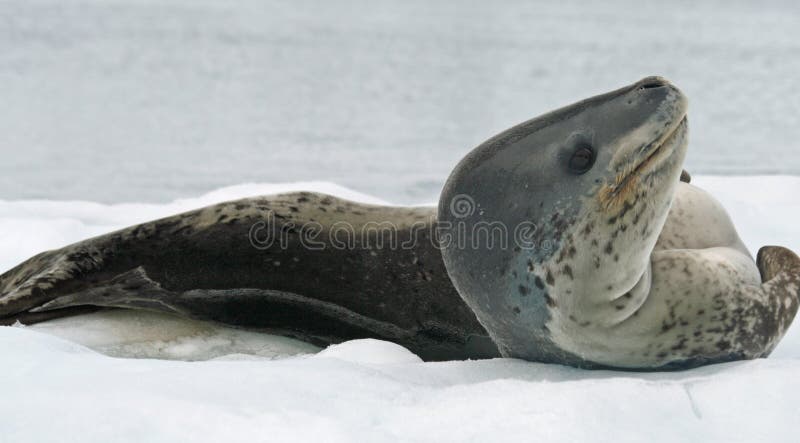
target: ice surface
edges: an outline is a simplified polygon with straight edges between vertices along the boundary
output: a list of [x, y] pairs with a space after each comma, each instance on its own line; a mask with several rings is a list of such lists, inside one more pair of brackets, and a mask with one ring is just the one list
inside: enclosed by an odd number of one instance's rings
[[[653, 374], [582, 370], [506, 359], [425, 363], [400, 345], [374, 340], [359, 340], [336, 345], [314, 355], [316, 348], [293, 340], [153, 314], [116, 311], [63, 319], [28, 327], [0, 327], [0, 441], [150, 442], [287, 441], [654, 441], [797, 441], [796, 421], [800, 411], [800, 329], [795, 325], [770, 359], [716, 365], [683, 372]], [[34, 253], [137, 222], [228, 199], [302, 189], [325, 192], [375, 204], [381, 201], [329, 183], [244, 185], [222, 189], [197, 198], [162, 204], [128, 204], [108, 205], [84, 202], [0, 201], [0, 269], [5, 270]], [[800, 202], [792, 190], [800, 189], [800, 177], [698, 177], [692, 180], [723, 202], [751, 251], [764, 244], [781, 244], [800, 251], [800, 234], [794, 222], [800, 214]]]

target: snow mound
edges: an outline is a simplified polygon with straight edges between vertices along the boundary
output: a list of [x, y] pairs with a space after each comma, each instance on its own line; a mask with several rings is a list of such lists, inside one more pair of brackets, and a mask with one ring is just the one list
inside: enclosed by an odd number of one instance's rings
[[317, 354], [315, 358], [334, 358], [349, 362], [372, 365], [403, 364], [421, 363], [423, 360], [401, 345], [385, 341], [372, 339], [361, 339], [330, 346]]

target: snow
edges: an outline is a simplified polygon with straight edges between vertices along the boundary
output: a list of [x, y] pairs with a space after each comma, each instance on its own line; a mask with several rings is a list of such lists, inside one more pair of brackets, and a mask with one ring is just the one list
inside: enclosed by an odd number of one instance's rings
[[[529, 441], [796, 441], [795, 421], [800, 413], [800, 329], [795, 325], [770, 359], [730, 363], [671, 373], [640, 373], [592, 371], [506, 359], [428, 363], [396, 344], [372, 340], [352, 341], [320, 350], [298, 341], [157, 314], [109, 311], [24, 327], [0, 327], [0, 430], [0, 441], [153, 442], [196, 441]], [[196, 198], [161, 204], [110, 204], [50, 201], [0, 201], [0, 270], [6, 270], [32, 254], [127, 225], [224, 200], [294, 190], [320, 191], [376, 204], [382, 201], [329, 183], [252, 184], [224, 188]], [[714, 194], [728, 209], [746, 244], [753, 251], [765, 244], [781, 244], [800, 251], [800, 237], [794, 223], [800, 213], [800, 199], [789, 191], [800, 189], [800, 177], [782, 176], [736, 177], [695, 176], [693, 182]]]
[[403, 347], [394, 343], [372, 339], [362, 339], [360, 340], [354, 340], [329, 347], [323, 350], [316, 355], [319, 358], [332, 358], [353, 363], [371, 365], [400, 364], [421, 363], [423, 360]]
[[762, 360], [720, 365], [679, 373], [638, 374], [579, 370], [507, 359], [461, 362], [421, 363], [410, 358], [407, 350], [397, 347], [378, 347], [368, 340], [337, 345], [318, 355], [294, 357], [275, 361], [251, 360], [192, 362], [108, 358], [75, 344], [25, 328], [4, 328], [0, 334], [0, 348], [7, 363], [0, 379], [0, 423], [5, 441], [119, 442], [230, 441], [626, 441], [794, 441], [800, 383], [796, 376], [800, 363], [796, 360]]

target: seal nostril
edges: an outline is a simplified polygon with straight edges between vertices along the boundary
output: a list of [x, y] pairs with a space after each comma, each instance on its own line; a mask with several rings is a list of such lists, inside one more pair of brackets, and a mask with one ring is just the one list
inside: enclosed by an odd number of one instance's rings
[[644, 84], [639, 88], [642, 89], [648, 89], [657, 88], [665, 86], [665, 84], [661, 82], [655, 81], [651, 82], [648, 82]]

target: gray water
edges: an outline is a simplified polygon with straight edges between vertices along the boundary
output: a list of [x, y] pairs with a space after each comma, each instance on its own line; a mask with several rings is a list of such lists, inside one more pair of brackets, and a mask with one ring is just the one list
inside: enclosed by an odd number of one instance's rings
[[12, 0], [0, 3], [0, 199], [79, 199], [105, 202], [169, 200], [243, 182], [331, 181], [397, 202], [433, 200], [451, 168], [470, 149], [498, 131], [559, 106], [630, 83], [650, 74], [665, 75], [690, 97], [690, 150], [686, 167], [694, 174], [800, 174], [800, 89], [796, 83], [800, 69], [800, 7], [795, 3], [744, 3], [724, 1], [644, 4], [636, 1], [582, 3], [377, 1], [351, 2], [190, 1]]

